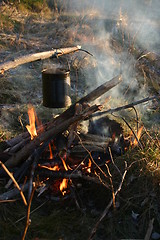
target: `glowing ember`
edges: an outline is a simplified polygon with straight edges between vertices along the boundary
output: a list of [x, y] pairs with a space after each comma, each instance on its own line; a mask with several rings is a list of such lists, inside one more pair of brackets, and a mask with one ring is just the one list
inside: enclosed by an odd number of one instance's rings
[[50, 167], [43, 165], [39, 165], [41, 164], [37, 165], [41, 168], [47, 169], [53, 171], [59, 171], [60, 169], [61, 168], [57, 165], [53, 166], [55, 167]]
[[92, 165], [90, 158], [89, 161], [87, 169], [87, 172], [90, 173], [91, 173], [91, 163]]
[[28, 110], [29, 122], [31, 124], [26, 126], [26, 127], [31, 136], [31, 140], [33, 140], [34, 137], [37, 136], [36, 127], [35, 126], [36, 114], [34, 109], [31, 105], [31, 108], [30, 106]]
[[51, 147], [51, 146], [50, 142], [49, 145], [50, 157], [48, 158], [53, 159], [53, 155]]
[[64, 196], [66, 192], [65, 189], [67, 189], [68, 183], [68, 179], [65, 179], [65, 177], [60, 185], [60, 191], [61, 191]]
[[[66, 189], [68, 185], [68, 179], [65, 179], [65, 177], [60, 185], [60, 191], [61, 191], [64, 196], [66, 192], [64, 189]], [[68, 171], [68, 168], [65, 161], [66, 157], [66, 152], [64, 151], [63, 155], [61, 152], [60, 156], [61, 155], [60, 157], [61, 159], [65, 170]]]
[[64, 159], [61, 157], [62, 162], [64, 167], [67, 172], [68, 170], [68, 168]]

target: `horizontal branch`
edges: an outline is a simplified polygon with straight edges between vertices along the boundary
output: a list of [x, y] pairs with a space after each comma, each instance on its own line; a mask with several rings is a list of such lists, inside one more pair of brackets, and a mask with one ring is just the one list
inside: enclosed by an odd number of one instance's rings
[[111, 113], [111, 114], [115, 112], [116, 112], [130, 108], [134, 108], [133, 107], [142, 103], [143, 103], [156, 99], [160, 99], [160, 93], [159, 95], [145, 98], [131, 103], [126, 105], [115, 108], [112, 108], [105, 111], [101, 112], [97, 114], [94, 114], [93, 117], [105, 115], [109, 113]]
[[49, 51], [42, 52], [38, 53], [30, 54], [23, 56], [21, 56], [13, 60], [5, 62], [0, 64], [0, 74], [3, 74], [5, 71], [23, 64], [36, 61], [46, 59], [55, 56], [60, 56], [66, 54], [72, 53], [81, 49], [81, 46], [77, 46], [75, 47], [70, 47], [66, 48], [56, 49]]
[[65, 178], [70, 179], [82, 179], [93, 182], [97, 184], [102, 184], [99, 180], [99, 179], [94, 176], [95, 177], [87, 175], [77, 172], [76, 174], [76, 172], [72, 173], [72, 171], [63, 172], [61, 171], [53, 171], [45, 169], [40, 169], [40, 171], [37, 171], [38, 175], [43, 177], [49, 177], [50, 180], [57, 179]]

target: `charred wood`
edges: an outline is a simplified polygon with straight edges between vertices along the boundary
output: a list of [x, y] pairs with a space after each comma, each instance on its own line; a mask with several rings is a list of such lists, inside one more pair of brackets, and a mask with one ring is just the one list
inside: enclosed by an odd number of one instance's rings
[[[48, 131], [52, 129], [56, 126], [60, 124], [61, 124], [62, 121], [64, 121], [69, 118], [74, 116], [75, 112], [75, 106], [81, 104], [83, 105], [85, 101], [86, 102], [90, 102], [101, 96], [103, 94], [108, 91], [115, 86], [119, 84], [122, 80], [120, 75], [103, 84], [94, 90], [86, 96], [82, 98], [76, 103], [74, 104], [69, 108], [65, 111], [59, 116], [38, 129], [38, 133], [41, 132], [41, 131], [43, 127], [44, 131]], [[14, 147], [16, 148], [15, 144], [16, 145], [20, 147], [22, 143], [23, 146], [23, 141], [29, 137], [29, 133], [27, 132], [25, 132], [16, 137], [6, 141], [7, 144], [9, 148], [7, 149], [14, 153]], [[12, 147], [13, 147], [13, 149], [8, 149]]]
[[79, 115], [77, 116], [71, 117], [68, 119], [63, 121], [56, 126], [56, 129], [54, 126], [53, 128], [43, 132], [33, 140], [31, 141], [27, 144], [19, 151], [6, 161], [5, 164], [8, 167], [15, 166], [26, 160], [32, 153], [33, 151], [34, 150], [39, 147], [42, 143], [48, 140], [54, 139], [59, 133], [61, 133], [67, 129], [70, 125], [75, 123], [84, 119], [95, 112], [96, 111], [101, 110], [101, 106], [99, 105], [95, 105], [93, 106], [88, 108]]
[[[0, 200], [6, 200], [11, 199], [15, 197], [19, 194], [19, 190], [17, 188], [13, 188], [12, 190], [5, 192], [4, 193], [0, 195]], [[28, 183], [24, 184], [26, 185], [21, 184], [20, 187], [23, 191], [23, 192], [27, 191], [28, 187]]]

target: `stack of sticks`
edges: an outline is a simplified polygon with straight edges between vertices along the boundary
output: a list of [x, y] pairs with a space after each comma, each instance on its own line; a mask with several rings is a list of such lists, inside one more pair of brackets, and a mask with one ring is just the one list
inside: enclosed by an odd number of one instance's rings
[[[41, 155], [48, 146], [51, 140], [53, 140], [60, 134], [69, 129], [68, 143], [67, 145], [69, 149], [75, 137], [75, 133], [77, 129], [78, 123], [88, 118], [98, 111], [102, 110], [102, 105], [90, 105], [90, 103], [115, 86], [121, 82], [121, 76], [117, 76], [98, 87], [86, 96], [82, 98], [77, 102], [72, 105], [65, 111], [60, 115], [44, 125], [39, 127], [37, 131], [38, 136], [31, 140], [28, 132], [23, 133], [12, 139], [5, 141], [6, 148], [1, 154], [1, 162], [2, 168], [0, 169], [1, 175], [7, 174], [3, 166], [12, 172], [14, 178], [19, 182], [24, 177], [30, 167], [32, 171], [30, 179], [30, 185], [32, 185], [34, 177], [34, 173]], [[93, 136], [88, 136], [85, 140], [85, 146], [88, 146], [91, 151], [94, 149], [98, 150], [106, 148], [108, 144], [110, 139], [103, 141], [103, 144], [97, 143], [103, 139], [97, 139]], [[7, 193], [0, 195], [0, 200], [4, 200], [9, 198], [10, 193]], [[7, 183], [6, 187], [9, 188], [13, 182], [13, 179]], [[62, 174], [59, 171], [57, 174], [58, 175]], [[92, 141], [94, 137], [95, 141]], [[32, 186], [29, 187], [32, 189]]]

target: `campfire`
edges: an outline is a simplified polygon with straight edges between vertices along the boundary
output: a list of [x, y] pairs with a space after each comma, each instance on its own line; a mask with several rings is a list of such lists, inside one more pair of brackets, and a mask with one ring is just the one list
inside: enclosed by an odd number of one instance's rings
[[[1, 166], [0, 173], [7, 181], [5, 187], [6, 191], [0, 195], [0, 200], [4, 201], [12, 199], [20, 194], [25, 205], [28, 206], [28, 213], [34, 194], [38, 197], [43, 196], [58, 200], [69, 198], [75, 196], [73, 189], [79, 186], [82, 180], [90, 183], [99, 184], [103, 186], [112, 193], [112, 198], [106, 208], [100, 221], [105, 217], [111, 205], [115, 206], [115, 197], [121, 189], [127, 170], [127, 165], [125, 161], [123, 173], [117, 166], [114, 161], [114, 156], [121, 155], [130, 148], [137, 146], [143, 148], [140, 139], [143, 130], [143, 126], [137, 126], [137, 132], [135, 132], [127, 122], [123, 119], [128, 126], [131, 132], [128, 137], [124, 136], [123, 129], [120, 123], [108, 117], [108, 114], [130, 108], [138, 104], [155, 99], [157, 96], [149, 97], [130, 104], [112, 109], [103, 109], [103, 105], [92, 104], [92, 102], [122, 82], [122, 75], [118, 75], [100, 86], [87, 95], [71, 105], [68, 109], [47, 123], [44, 124], [39, 121], [35, 110], [33, 106], [28, 106], [28, 112], [29, 122], [26, 126], [27, 131], [15, 137], [4, 142], [4, 151], [0, 154]], [[120, 181], [115, 191], [110, 170], [110, 164], [115, 167], [120, 177]], [[87, 126], [87, 131], [83, 132], [83, 126]], [[27, 218], [26, 228], [30, 225]], [[76, 204], [78, 208], [79, 204], [76, 198]], [[97, 230], [93, 228], [93, 234]], [[28, 197], [25, 196], [28, 192]]]
[[[89, 105], [92, 101], [121, 82], [121, 76], [118, 76], [105, 83], [94, 90], [85, 97], [79, 100], [77, 103], [73, 104], [65, 111], [57, 117], [45, 124], [40, 123], [33, 106], [28, 106], [28, 111], [29, 123], [26, 127], [28, 132], [23, 133], [12, 139], [5, 141], [6, 148], [1, 155], [1, 163], [2, 167], [1, 172], [5, 177], [6, 171], [11, 178], [6, 185], [6, 189], [12, 188], [13, 182], [17, 182], [18, 190], [22, 193], [21, 186], [23, 186], [23, 192], [28, 191], [28, 202], [31, 197], [35, 182], [37, 185], [38, 197], [49, 192], [52, 197], [60, 199], [70, 195], [75, 179], [83, 179], [101, 184], [101, 180], [100, 173], [106, 175], [103, 170], [104, 165], [108, 170], [108, 164], [113, 163], [113, 157], [116, 155], [122, 155], [130, 147], [136, 146], [143, 147], [139, 140], [143, 130], [143, 126], [139, 128], [137, 134], [131, 129], [131, 134], [127, 137], [124, 136], [121, 124], [114, 120], [109, 119], [106, 113], [117, 111], [122, 109], [129, 108], [134, 104], [138, 104], [139, 102], [113, 109], [109, 109], [103, 112], [103, 106], [99, 105]], [[12, 193], [9, 190], [0, 196], [1, 201], [15, 197], [18, 193], [16, 187]], [[83, 125], [87, 125], [87, 132], [83, 132]], [[27, 204], [24, 194], [23, 201]], [[150, 100], [144, 98], [141, 102]]]
[[[30, 199], [33, 188], [34, 182], [38, 180], [39, 196], [48, 189], [57, 189], [55, 193], [52, 190], [52, 195], [62, 197], [70, 192], [70, 187], [73, 183], [72, 179], [86, 179], [90, 181], [98, 181], [97, 176], [97, 169], [103, 172], [101, 167], [105, 166], [112, 161], [114, 155], [122, 155], [129, 147], [133, 147], [137, 145], [142, 148], [143, 147], [139, 140], [143, 130], [143, 126], [138, 129], [136, 134], [131, 128], [131, 134], [127, 137], [124, 136], [122, 126], [117, 122], [108, 118], [107, 114], [131, 107], [137, 104], [153, 99], [155, 97], [143, 99], [134, 103], [113, 109], [103, 110], [103, 105], [90, 105], [90, 103], [117, 85], [121, 83], [122, 79], [121, 74], [103, 84], [81, 99], [77, 102], [73, 104], [65, 111], [57, 117], [45, 124], [40, 123], [33, 106], [28, 107], [29, 124], [25, 126], [28, 132], [23, 133], [12, 139], [5, 141], [5, 150], [1, 154], [1, 172], [5, 177], [7, 173], [11, 178], [6, 185], [6, 189], [10, 189], [13, 185], [13, 182], [19, 184], [24, 184], [23, 189], [24, 193], [28, 188], [28, 200]], [[15, 188], [10, 196], [10, 191], [6, 192], [0, 196], [1, 200], [12, 198], [16, 196], [18, 193]], [[87, 133], [83, 132], [83, 125], [88, 125]], [[18, 187], [21, 193], [21, 187]], [[53, 187], [54, 184], [57, 188]]]

